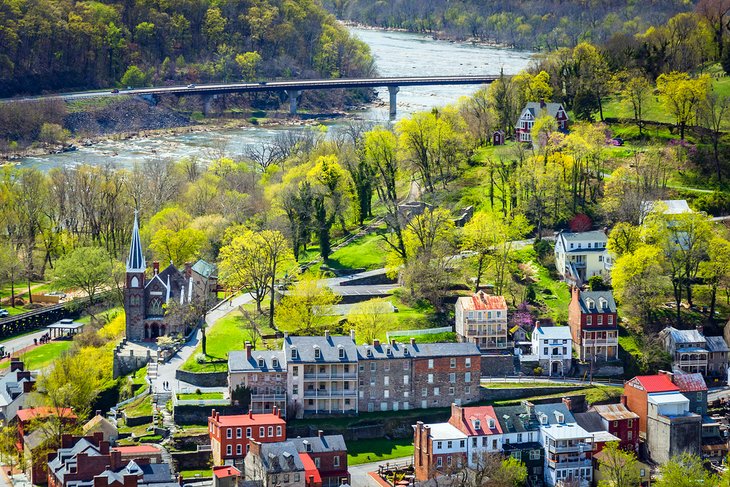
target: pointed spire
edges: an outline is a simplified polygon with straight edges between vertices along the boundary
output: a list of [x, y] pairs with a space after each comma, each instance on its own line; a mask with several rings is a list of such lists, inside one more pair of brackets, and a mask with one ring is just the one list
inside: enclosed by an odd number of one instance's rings
[[129, 254], [127, 261], [126, 268], [127, 272], [144, 272], [146, 268], [146, 264], [143, 252], [139, 233], [138, 216], [138, 210], [135, 209], [134, 223]]

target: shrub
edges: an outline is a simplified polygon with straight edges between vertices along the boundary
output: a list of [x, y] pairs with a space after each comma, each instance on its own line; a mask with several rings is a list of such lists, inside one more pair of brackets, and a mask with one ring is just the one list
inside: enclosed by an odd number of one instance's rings
[[196, 353], [195, 359], [197, 363], [202, 364], [206, 362], [206, 355], [202, 353], [198, 353], [197, 355]]
[[539, 376], [542, 375], [543, 371], [543, 368], [539, 366], [538, 366], [533, 369], [533, 373], [535, 376]]

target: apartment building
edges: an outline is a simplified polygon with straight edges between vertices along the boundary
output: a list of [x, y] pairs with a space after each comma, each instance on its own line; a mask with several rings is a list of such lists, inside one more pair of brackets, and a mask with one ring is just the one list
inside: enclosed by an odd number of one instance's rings
[[480, 291], [471, 296], [458, 298], [455, 307], [455, 330], [459, 341], [475, 343], [482, 351], [493, 351], [508, 349], [507, 306], [504, 296], [487, 295], [484, 291]]
[[287, 385], [287, 372], [284, 351], [255, 350], [250, 342], [245, 342], [244, 351], [233, 351], [229, 353], [228, 364], [228, 381], [229, 393], [231, 394], [239, 387], [248, 387], [251, 393], [250, 409], [255, 415], [270, 412], [274, 407], [286, 417], [287, 399], [286, 395]]
[[577, 287], [573, 287], [571, 291], [571, 301], [569, 305], [569, 323], [575, 350], [580, 360], [598, 362], [616, 360], [618, 356], [618, 321], [616, 304], [611, 291], [582, 291]]
[[627, 451], [632, 451], [637, 454], [639, 453], [639, 416], [626, 407], [626, 396], [621, 396], [621, 404], [596, 405], [589, 410], [595, 412], [601, 417], [605, 429], [619, 439], [619, 447]]
[[416, 404], [423, 409], [435, 407], [448, 407], [451, 403], [462, 404], [468, 404], [480, 400], [480, 393], [481, 355], [478, 348], [475, 344], [463, 343], [441, 343], [419, 344], [412, 340], [407, 346], [412, 359], [411, 367], [413, 371], [412, 392], [418, 396]]
[[214, 465], [233, 465], [242, 469], [244, 459], [250, 448], [250, 441], [253, 440], [264, 443], [270, 443], [282, 441], [286, 438], [286, 423], [281, 414], [280, 410], [273, 408], [272, 412], [267, 414], [255, 414], [251, 412], [244, 415], [221, 415], [214, 408], [208, 420], [209, 433]]
[[408, 347], [393, 341], [387, 344], [382, 344], [376, 338], [371, 345], [357, 346], [358, 360], [358, 409], [362, 412], [407, 410], [416, 407], [415, 398], [413, 394], [413, 377], [412, 356]]
[[577, 424], [574, 417], [565, 404], [544, 404], [535, 406], [535, 412], [538, 419], [542, 443], [545, 454], [544, 475], [546, 484], [550, 486], [576, 482], [583, 487], [587, 487], [591, 484], [593, 470], [592, 463], [593, 435]]

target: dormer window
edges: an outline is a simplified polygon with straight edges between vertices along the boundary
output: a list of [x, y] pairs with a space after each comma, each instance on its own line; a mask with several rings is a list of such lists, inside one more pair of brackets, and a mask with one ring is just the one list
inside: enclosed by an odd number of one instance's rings
[[321, 350], [319, 347], [315, 346], [314, 349], [314, 355], [315, 359], [321, 359]]
[[311, 452], [312, 450], [312, 446], [310, 442], [306, 440], [303, 442], [305, 446], [305, 450], [308, 452]]
[[297, 359], [297, 351], [296, 347], [292, 347], [291, 350], [291, 359]]
[[564, 417], [563, 413], [559, 412], [560, 411], [555, 411], [555, 417], [557, 422], [559, 423], [563, 423], [564, 421]]
[[493, 419], [489, 419], [488, 424], [490, 429], [494, 429], [495, 427], [495, 420]]
[[263, 368], [265, 363], [263, 358], [259, 357], [258, 360], [258, 364], [259, 368]]
[[548, 420], [547, 416], [543, 413], [541, 413], [540, 412], [539, 417], [540, 424], [545, 425], [547, 425], [548, 424]]
[[277, 358], [273, 358], [272, 361], [273, 366], [274, 368], [278, 368], [279, 366], [279, 362]]
[[366, 350], [366, 356], [372, 358], [373, 356], [373, 354], [372, 349], [368, 347]]
[[592, 299], [588, 299], [586, 302], [588, 306], [588, 308], [592, 310], [593, 309], [595, 308], [595, 303]]
[[386, 347], [386, 354], [389, 356], [393, 356], [393, 353], [392, 348], [388, 347]]
[[340, 359], [344, 359], [345, 357], [345, 351], [343, 346], [342, 348], [341, 344], [338, 348], [339, 357]]
[[404, 347], [404, 356], [409, 356], [409, 351], [407, 347]]
[[602, 309], [606, 309], [608, 304], [606, 299], [602, 298], [599, 299], [600, 307]]
[[481, 424], [480, 420], [474, 420], [473, 422], [473, 426], [475, 430], [477, 430], [481, 429]]

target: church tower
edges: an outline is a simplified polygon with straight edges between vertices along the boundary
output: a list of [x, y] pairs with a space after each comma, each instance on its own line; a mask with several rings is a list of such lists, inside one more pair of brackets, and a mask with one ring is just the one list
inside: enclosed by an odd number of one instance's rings
[[128, 258], [126, 264], [126, 275], [124, 293], [124, 307], [126, 315], [126, 338], [130, 341], [140, 341], [144, 339], [145, 299], [144, 300], [145, 277], [146, 264], [139, 234], [138, 213], [135, 209], [135, 215], [130, 248]]

